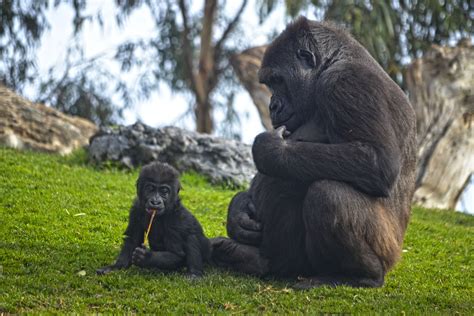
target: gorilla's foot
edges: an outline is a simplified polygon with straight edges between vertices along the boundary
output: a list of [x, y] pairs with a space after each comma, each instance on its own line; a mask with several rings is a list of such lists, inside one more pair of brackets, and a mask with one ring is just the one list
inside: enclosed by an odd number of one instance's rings
[[328, 286], [332, 287], [339, 286], [362, 287], [371, 288], [381, 287], [385, 281], [382, 279], [360, 278], [336, 277], [328, 277], [323, 276], [319, 277], [303, 278], [298, 282], [293, 285], [293, 288], [297, 290], [306, 290], [318, 287], [324, 286]]
[[268, 261], [261, 256], [258, 248], [252, 246], [241, 244], [231, 239], [222, 237], [218, 237], [210, 239], [212, 247], [212, 260], [217, 266], [230, 269], [244, 273], [258, 276], [262, 276], [266, 274], [268, 270]]

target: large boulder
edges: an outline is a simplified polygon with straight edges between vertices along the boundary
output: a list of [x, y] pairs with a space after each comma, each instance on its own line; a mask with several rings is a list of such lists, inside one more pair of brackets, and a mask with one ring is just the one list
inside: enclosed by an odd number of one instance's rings
[[130, 168], [145, 164], [156, 160], [169, 163], [182, 172], [192, 170], [204, 175], [213, 183], [222, 183], [234, 186], [242, 186], [248, 184], [256, 172], [251, 153], [251, 146], [237, 141], [192, 132], [175, 127], [153, 128], [140, 123], [128, 126], [121, 126], [114, 128], [104, 128], [91, 138], [89, 149], [89, 158], [93, 161], [100, 164], [106, 161], [111, 161]]
[[26, 149], [63, 154], [67, 154], [80, 147], [87, 145], [90, 137], [99, 129], [91, 122], [82, 118], [70, 116], [52, 108], [41, 104], [36, 104], [24, 98], [19, 96], [9, 89], [0, 84], [0, 145], [21, 149]]

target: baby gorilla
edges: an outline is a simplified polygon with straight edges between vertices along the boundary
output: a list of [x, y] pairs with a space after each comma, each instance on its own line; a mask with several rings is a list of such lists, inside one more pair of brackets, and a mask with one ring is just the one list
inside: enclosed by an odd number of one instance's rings
[[[126, 230], [122, 249], [115, 263], [97, 270], [97, 274], [106, 274], [113, 270], [127, 268], [132, 264], [142, 267], [172, 270], [186, 266], [190, 277], [198, 277], [203, 275], [203, 263], [209, 260], [211, 248], [209, 240], [205, 236], [201, 226], [195, 217], [182, 205], [178, 195], [180, 189], [179, 174], [174, 168], [167, 164], [155, 162], [143, 167], [137, 182], [137, 195], [130, 212], [128, 226]], [[151, 223], [151, 228], [148, 238], [150, 250], [143, 245], [145, 233]]]

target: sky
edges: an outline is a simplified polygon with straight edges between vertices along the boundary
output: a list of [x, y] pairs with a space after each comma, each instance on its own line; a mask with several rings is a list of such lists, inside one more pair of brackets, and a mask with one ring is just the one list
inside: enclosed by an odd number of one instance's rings
[[[117, 46], [125, 40], [140, 37], [152, 37], [155, 31], [153, 23], [147, 9], [143, 8], [137, 10], [129, 17], [124, 25], [120, 29], [115, 22], [115, 10], [114, 1], [110, 0], [98, 1], [88, 1], [88, 11], [95, 12], [101, 8], [104, 19], [104, 24], [102, 28], [96, 23], [85, 23], [82, 35], [86, 58], [104, 54], [111, 58]], [[176, 124], [178, 119], [186, 112], [192, 100], [181, 94], [175, 94], [163, 83], [159, 90], [152, 94], [148, 100], [139, 102], [132, 108], [125, 110], [123, 124], [132, 124], [139, 120], [153, 127], [159, 127]], [[57, 8], [48, 10], [47, 18], [51, 25], [50, 30], [43, 35], [41, 45], [38, 51], [38, 65], [39, 73], [46, 76], [48, 69], [52, 66], [60, 66], [65, 59], [66, 53], [73, 31], [72, 24], [73, 12], [69, 5], [61, 5]], [[245, 38], [249, 39], [248, 47], [268, 43], [268, 35], [283, 30], [287, 21], [283, 7], [275, 10], [262, 25], [258, 23], [255, 0], [250, 0], [242, 16], [242, 28]], [[264, 130], [262, 126], [256, 109], [248, 93], [243, 89], [236, 95], [235, 106], [241, 121], [242, 130], [241, 135], [242, 141], [251, 144], [255, 136]], [[474, 214], [474, 185], [471, 184], [464, 196], [464, 205], [458, 202], [457, 209], [467, 208], [469, 212]], [[104, 61], [114, 74], [125, 81], [133, 79], [133, 74], [122, 74], [116, 64], [106, 59]], [[179, 126], [193, 131], [195, 125], [192, 117], [188, 117], [178, 122]], [[230, 15], [237, 11], [241, 1], [227, 1], [226, 8]], [[199, 10], [203, 2], [194, 0], [192, 10]], [[216, 124], [222, 121], [224, 113], [215, 113]], [[31, 89], [26, 89], [26, 97], [34, 98], [35, 92]], [[307, 17], [314, 18], [310, 11], [305, 13]]]

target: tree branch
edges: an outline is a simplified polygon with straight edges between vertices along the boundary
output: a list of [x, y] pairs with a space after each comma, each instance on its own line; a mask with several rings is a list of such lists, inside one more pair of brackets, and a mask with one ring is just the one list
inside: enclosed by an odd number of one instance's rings
[[190, 80], [191, 89], [197, 94], [196, 81], [192, 56], [192, 50], [189, 38], [190, 30], [188, 22], [187, 8], [184, 0], [179, 0], [178, 4], [181, 14], [183, 22], [183, 30], [181, 36], [183, 47], [183, 51], [185, 67], [185, 70]]
[[221, 37], [218, 41], [215, 46], [215, 52], [216, 56], [219, 56], [221, 52], [222, 46], [228, 37], [232, 32], [235, 28], [248, 2], [248, 0], [243, 0], [243, 1], [239, 9], [236, 14], [232, 20], [227, 26]]

